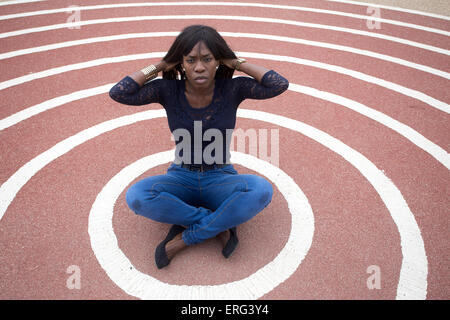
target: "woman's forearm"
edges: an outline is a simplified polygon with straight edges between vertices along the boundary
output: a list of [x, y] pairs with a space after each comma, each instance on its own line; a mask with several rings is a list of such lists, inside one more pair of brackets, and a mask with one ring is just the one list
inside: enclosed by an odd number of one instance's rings
[[[263, 77], [270, 69], [265, 68], [265, 67], [254, 64], [246, 61], [247, 62], [240, 63], [239, 66], [238, 71], [240, 71], [250, 76], [256, 80], [260, 83]], [[238, 63], [238, 59], [225, 59], [221, 61], [221, 63], [232, 69], [236, 69], [236, 67]]]
[[247, 62], [243, 63], [241, 63], [238, 70], [250, 76], [256, 80], [260, 83], [264, 75], [270, 70], [262, 66], [261, 66]]
[[[146, 81], [146, 78], [144, 74], [141, 70], [139, 70], [129, 75], [130, 79], [131, 78], [138, 83], [141, 88]], [[156, 64], [155, 65], [157, 74], [158, 73], [164, 71], [166, 71], [165, 70], [167, 66], [166, 62], [163, 60], [161, 60], [161, 61]]]

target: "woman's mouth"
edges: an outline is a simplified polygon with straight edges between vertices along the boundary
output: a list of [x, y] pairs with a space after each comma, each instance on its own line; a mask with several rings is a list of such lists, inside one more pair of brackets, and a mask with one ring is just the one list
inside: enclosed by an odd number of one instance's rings
[[194, 80], [195, 82], [199, 84], [203, 84], [203, 83], [207, 82], [208, 78], [206, 77], [196, 77]]

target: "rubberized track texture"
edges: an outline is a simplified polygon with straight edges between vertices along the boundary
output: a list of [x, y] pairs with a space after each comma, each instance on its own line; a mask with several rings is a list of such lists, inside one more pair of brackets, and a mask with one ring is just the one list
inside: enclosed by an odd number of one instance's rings
[[[449, 241], [450, 149], [450, 17], [392, 7], [344, 1], [298, 0], [204, 2], [84, 1], [80, 5], [69, 1], [2, 1], [0, 10], [0, 299], [404, 299], [450, 299]], [[134, 215], [125, 204], [126, 187], [143, 177], [164, 173], [173, 158], [174, 145], [162, 105], [126, 106], [112, 101], [107, 91], [123, 77], [161, 59], [177, 35], [188, 24], [207, 24], [217, 29], [240, 57], [278, 71], [291, 82], [287, 92], [270, 100], [245, 100], [238, 108], [236, 129], [264, 136], [276, 157], [263, 158], [247, 145], [246, 150], [233, 150], [231, 159], [239, 173], [264, 175], [275, 187], [271, 204], [253, 219], [238, 227], [240, 245], [228, 260], [221, 255], [222, 245], [217, 237], [180, 252], [168, 267], [158, 270], [153, 260], [154, 249], [171, 227]]]

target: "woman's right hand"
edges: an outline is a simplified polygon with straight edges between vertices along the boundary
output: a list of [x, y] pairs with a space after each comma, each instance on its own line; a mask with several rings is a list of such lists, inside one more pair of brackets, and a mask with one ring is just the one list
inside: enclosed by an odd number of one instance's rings
[[235, 69], [235, 64], [236, 66], [237, 59], [223, 59], [219, 62], [222, 64], [226, 66], [231, 69]]
[[161, 61], [162, 67], [162, 71], [167, 72], [175, 68], [179, 63], [180, 62], [172, 63], [167, 63], [166, 61], [162, 60]]

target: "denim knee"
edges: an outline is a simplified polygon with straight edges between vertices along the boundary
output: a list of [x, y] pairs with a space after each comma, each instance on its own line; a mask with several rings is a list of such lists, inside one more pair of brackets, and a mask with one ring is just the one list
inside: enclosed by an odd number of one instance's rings
[[271, 183], [266, 179], [260, 176], [254, 175], [249, 179], [247, 181], [247, 185], [248, 191], [252, 192], [254, 196], [255, 201], [257, 201], [259, 205], [263, 208], [265, 207], [271, 202], [273, 194], [273, 188]]
[[271, 183], [264, 178], [260, 177], [260, 182], [258, 186], [259, 194], [259, 198], [260, 204], [264, 206], [265, 207], [271, 202], [273, 194], [273, 188]]
[[139, 187], [138, 189], [135, 184], [127, 190], [126, 195], [126, 201], [129, 208], [137, 214], [139, 214], [140, 210], [142, 206]]

